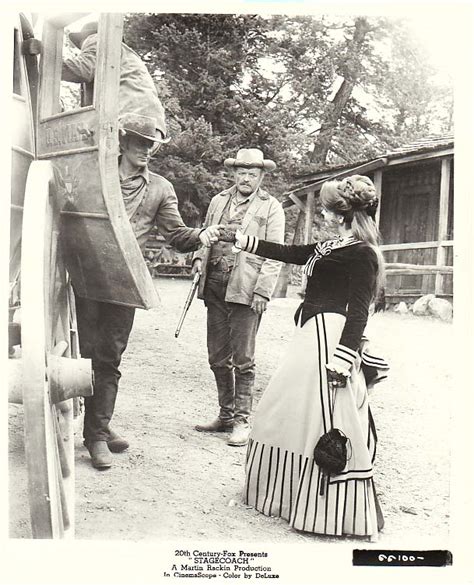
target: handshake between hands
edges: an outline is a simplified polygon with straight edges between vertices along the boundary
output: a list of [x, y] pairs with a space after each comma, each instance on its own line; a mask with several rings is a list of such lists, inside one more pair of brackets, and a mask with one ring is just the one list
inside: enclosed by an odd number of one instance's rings
[[[214, 225], [205, 229], [200, 233], [199, 238], [204, 246], [209, 247], [215, 242], [220, 241], [234, 243], [233, 252], [239, 252], [248, 238], [238, 230], [231, 230], [222, 225]], [[266, 311], [268, 303], [268, 299], [254, 292], [250, 307], [257, 315], [261, 315]], [[192, 267], [192, 274], [201, 273], [202, 269], [202, 260], [199, 258], [195, 258]]]
[[235, 243], [241, 243], [240, 241], [244, 236], [238, 231], [230, 229], [222, 225], [218, 224], [218, 225], [209, 226], [202, 231], [199, 236], [201, 242], [204, 246], [208, 247], [215, 243], [219, 241], [226, 242]]

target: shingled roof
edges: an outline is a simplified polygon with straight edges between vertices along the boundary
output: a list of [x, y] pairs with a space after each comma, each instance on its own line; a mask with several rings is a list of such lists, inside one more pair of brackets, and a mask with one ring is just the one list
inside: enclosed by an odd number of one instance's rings
[[402, 146], [386, 153], [383, 157], [389, 158], [395, 158], [406, 155], [417, 154], [434, 150], [449, 148], [454, 146], [454, 136], [450, 134], [451, 135], [434, 136], [430, 136], [416, 141], [407, 145]]
[[[285, 198], [282, 203], [284, 208], [290, 207], [295, 204], [297, 198], [303, 201], [309, 191], [317, 190], [325, 180], [334, 177], [341, 178], [354, 172], [363, 174], [372, 170], [386, 166], [396, 159], [402, 159], [412, 157], [417, 158], [426, 153], [427, 155], [437, 151], [448, 151], [454, 147], [454, 137], [451, 133], [446, 135], [428, 136], [380, 155], [375, 158], [361, 160], [336, 166], [322, 168], [314, 172], [297, 176], [298, 186], [287, 193]], [[400, 163], [391, 163], [396, 164], [404, 163], [401, 160]]]
[[313, 177], [321, 175], [331, 175], [336, 171], [341, 171], [347, 168], [357, 167], [382, 158], [387, 159], [387, 162], [394, 159], [426, 153], [438, 150], [450, 149], [454, 147], [454, 134], [447, 134], [445, 135], [432, 135], [386, 152], [381, 154], [377, 157], [355, 161], [334, 166], [327, 166], [313, 172], [298, 176], [297, 179], [302, 182], [305, 183]]

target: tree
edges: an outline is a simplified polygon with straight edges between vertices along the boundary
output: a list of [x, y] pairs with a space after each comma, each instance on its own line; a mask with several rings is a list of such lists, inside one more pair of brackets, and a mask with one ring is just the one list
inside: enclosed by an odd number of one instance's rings
[[274, 195], [281, 196], [294, 184], [294, 177], [322, 165], [344, 164], [375, 157], [438, 126], [448, 130], [452, 121], [439, 105], [441, 101], [449, 105], [452, 95], [448, 88], [433, 83], [433, 70], [410, 35], [403, 21], [362, 16], [350, 17], [268, 16], [224, 14], [132, 14], [125, 19], [125, 41], [140, 54], [153, 74], [167, 111], [167, 121], [173, 141], [159, 150], [154, 167], [174, 182], [183, 213], [189, 221], [198, 222], [206, 210], [210, 197], [231, 183], [221, 162], [242, 147], [259, 147], [279, 168], [265, 179], [265, 185]]
[[352, 36], [347, 40], [336, 70], [341, 77], [342, 81], [332, 101], [328, 103], [321, 121], [320, 129], [311, 155], [311, 162], [315, 163], [320, 166], [324, 165], [338, 123], [345, 108], [360, 77], [363, 64], [362, 56], [367, 46], [367, 36], [373, 29], [366, 17], [357, 17], [354, 22], [354, 28]]
[[[159, 90], [167, 109], [167, 119], [173, 141], [159, 152], [156, 158], [160, 171], [173, 181], [180, 201], [205, 212], [210, 197], [229, 184], [221, 162], [228, 156], [235, 156], [236, 150], [243, 146], [261, 147], [266, 156], [273, 156], [276, 147], [280, 148], [279, 157], [286, 159], [281, 139], [277, 140], [278, 130], [272, 132], [272, 119], [279, 114], [263, 115], [264, 103], [249, 99], [249, 92], [245, 90], [245, 77], [256, 65], [265, 43], [264, 33], [269, 25], [261, 17], [250, 15], [209, 15], [137, 14], [127, 17], [125, 27], [125, 41], [139, 53], [155, 76]], [[288, 187], [283, 180], [282, 193]]]

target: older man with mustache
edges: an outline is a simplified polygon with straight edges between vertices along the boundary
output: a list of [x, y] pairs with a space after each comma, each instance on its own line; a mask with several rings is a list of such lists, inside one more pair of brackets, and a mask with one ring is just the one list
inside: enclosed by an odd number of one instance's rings
[[219, 224], [224, 226], [229, 236], [227, 240], [214, 243], [211, 248], [201, 249], [195, 253], [193, 270], [202, 272], [198, 294], [205, 302], [207, 309], [207, 342], [209, 363], [216, 379], [219, 408], [218, 416], [213, 422], [195, 425], [196, 430], [203, 432], [218, 432], [233, 431], [228, 440], [228, 445], [239, 446], [247, 445], [250, 428], [250, 419], [255, 372], [255, 345], [257, 332], [261, 318], [273, 293], [281, 267], [281, 262], [261, 259], [244, 252], [236, 254], [232, 244], [237, 229], [248, 235], [263, 237], [278, 243], [283, 242], [285, 219], [281, 204], [260, 186], [266, 173], [275, 170], [276, 165], [273, 161], [265, 159], [260, 149], [240, 149], [236, 157], [224, 160], [224, 166], [232, 171], [235, 185], [212, 198], [204, 225]]

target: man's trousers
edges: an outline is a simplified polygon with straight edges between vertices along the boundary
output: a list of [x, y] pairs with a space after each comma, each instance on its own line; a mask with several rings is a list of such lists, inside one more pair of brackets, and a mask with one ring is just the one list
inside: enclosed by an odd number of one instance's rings
[[109, 437], [108, 426], [113, 414], [118, 390], [118, 385], [121, 374], [119, 370], [122, 355], [127, 346], [134, 320], [135, 308], [81, 298], [76, 296], [76, 308], [80, 348], [82, 357], [91, 358], [94, 379], [93, 388], [93, 396], [85, 398], [84, 439], [88, 442], [103, 440], [107, 441]]
[[223, 272], [215, 269], [208, 272], [204, 293], [204, 298], [207, 309], [207, 341], [209, 364], [215, 375], [220, 409], [219, 416], [221, 420], [229, 422], [233, 420], [235, 425], [240, 422], [248, 423], [252, 405], [252, 397], [255, 375], [255, 352], [256, 336], [261, 318], [248, 305], [225, 302], [225, 296], [230, 272]]

